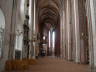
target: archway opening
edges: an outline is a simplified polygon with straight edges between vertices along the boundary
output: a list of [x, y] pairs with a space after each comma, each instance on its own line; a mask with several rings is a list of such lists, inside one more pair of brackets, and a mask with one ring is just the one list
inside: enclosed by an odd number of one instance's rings
[[2, 56], [2, 50], [4, 47], [4, 38], [5, 26], [5, 19], [3, 11], [0, 9], [0, 59]]

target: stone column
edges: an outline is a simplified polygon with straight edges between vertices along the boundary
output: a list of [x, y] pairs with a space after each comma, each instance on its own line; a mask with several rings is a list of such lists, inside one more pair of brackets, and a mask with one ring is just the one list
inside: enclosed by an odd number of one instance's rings
[[[55, 40], [55, 54], [57, 57], [60, 57], [60, 24], [57, 24], [55, 32], [56, 32], [56, 35], [55, 36], [57, 36], [55, 37], [57, 39]], [[58, 23], [61, 23], [58, 21]], [[59, 19], [58, 19], [59, 20]]]
[[89, 58], [89, 51], [88, 38], [88, 28], [87, 24], [88, 26], [87, 20], [85, 8], [85, 1], [87, 0], [80, 0], [78, 1], [79, 15], [79, 22], [80, 36], [80, 62], [83, 63], [88, 63], [89, 59], [88, 56]]
[[[89, 48], [89, 55], [90, 55], [90, 65], [91, 65], [93, 72], [96, 72], [96, 17], [95, 16], [96, 9], [95, 6], [96, 6], [96, 1], [95, 0], [88, 0], [86, 2], [87, 9], [86, 10], [87, 10], [87, 16], [88, 16], [89, 47], [91, 47]], [[95, 67], [95, 68], [94, 67]], [[93, 69], [94, 68], [94, 69]]]
[[94, 58], [93, 56], [94, 60], [94, 65], [96, 68], [96, 0], [90, 0], [91, 15], [92, 25], [92, 31], [93, 35], [92, 33], [93, 37], [93, 51], [94, 55], [93, 53]]
[[32, 51], [33, 49], [32, 54], [32, 58], [35, 58], [36, 56], [36, 41], [37, 37], [36, 32], [36, 0], [32, 0], [32, 4], [34, 4], [32, 6], [33, 10], [32, 8], [33, 11], [32, 16], [33, 14], [32, 20], [33, 18], [33, 27], [32, 27], [33, 29], [32, 32], [33, 30], [32, 35], [32, 41], [33, 39], [32, 44], [33, 46]]
[[5, 19], [5, 23], [6, 27], [5, 28], [5, 32], [3, 38], [4, 36], [4, 48], [2, 50], [2, 54], [3, 52], [2, 58], [0, 60], [0, 72], [2, 72], [4, 70], [5, 64], [8, 59], [8, 57], [10, 46], [10, 42], [9, 44], [10, 39], [10, 35], [11, 23], [12, 10], [13, 4], [13, 0], [9, 0], [5, 1], [6, 0], [0, 0], [0, 8], [4, 13]]
[[66, 39], [67, 44], [66, 42], [67, 52], [67, 59], [70, 60], [71, 60], [71, 39], [70, 26], [70, 0], [66, 0], [66, 35], [67, 41]]
[[65, 12], [63, 7], [63, 14], [62, 17], [63, 15], [62, 22], [63, 20], [62, 25], [63, 28], [61, 29], [63, 30], [62, 34], [63, 38], [62, 36], [63, 39], [62, 40], [63, 44], [62, 42], [63, 46], [62, 44], [63, 51], [62, 49], [63, 53], [62, 53], [64, 58], [66, 58], [66, 45], [65, 47], [66, 43], [66, 40], [65, 42], [66, 38], [65, 35], [66, 37], [66, 29], [65, 16]]
[[60, 37], [61, 35], [60, 40], [60, 47], [61, 51], [60, 49], [61, 54], [62, 55], [60, 55], [62, 59], [63, 57], [63, 18], [62, 14], [63, 16], [62, 12], [63, 13], [61, 9], [60, 16], [61, 17], [60, 24]]
[[30, 28], [29, 33], [29, 41], [30, 39], [29, 46], [29, 58], [33, 57], [32, 56], [32, 28], [33, 30], [32, 26], [33, 28], [32, 24], [32, 20], [33, 22], [32, 18], [33, 20], [32, 15], [32, 9], [33, 3], [32, 5], [32, 0], [29, 0], [29, 30]]
[[33, 58], [34, 54], [34, 50], [33, 41], [34, 40], [33, 37], [34, 33], [33, 35], [34, 29], [34, 0], [29, 0], [29, 4], [32, 4], [28, 7], [31, 8], [30, 13], [31, 13], [29, 17], [31, 17], [29, 21], [31, 21], [30, 24], [30, 30], [31, 28], [30, 35], [30, 54], [29, 58]]
[[73, 19], [72, 17], [73, 27], [73, 33], [74, 31], [73, 40], [73, 57], [75, 58], [72, 58], [76, 61], [74, 62], [78, 62], [76, 63], [80, 62], [80, 41], [79, 28], [79, 23], [78, 10], [78, 0], [73, 0], [71, 1], [72, 3], [72, 8], [73, 12], [72, 10], [72, 15]]
[[8, 57], [10, 60], [14, 58], [14, 52], [15, 40], [15, 34], [16, 22], [17, 9], [17, 3], [16, 5], [14, 4], [18, 1], [13, 0], [12, 7], [11, 22], [10, 29], [10, 39], [9, 44], [10, 42], [9, 49], [9, 57]]
[[60, 37], [61, 35], [60, 40], [60, 46], [61, 58], [65, 58], [66, 54], [65, 43], [66, 43], [65, 39], [66, 33], [65, 35], [66, 30], [65, 27], [66, 29], [65, 20], [65, 15], [64, 4], [65, 6], [64, 2], [64, 0], [61, 6], [62, 6], [60, 13]]

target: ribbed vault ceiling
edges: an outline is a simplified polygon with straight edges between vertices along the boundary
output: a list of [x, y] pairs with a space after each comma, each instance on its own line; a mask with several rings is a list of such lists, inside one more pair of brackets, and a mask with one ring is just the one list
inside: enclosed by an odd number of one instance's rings
[[38, 19], [41, 26], [42, 23], [42, 27], [47, 26], [48, 26], [48, 25], [45, 24], [49, 24], [49, 25], [50, 28], [50, 24], [52, 26], [56, 26], [54, 25], [58, 24], [58, 20], [60, 16], [59, 14], [60, 10], [60, 7], [62, 6], [60, 6], [62, 2], [62, 0], [37, 0], [37, 7]]

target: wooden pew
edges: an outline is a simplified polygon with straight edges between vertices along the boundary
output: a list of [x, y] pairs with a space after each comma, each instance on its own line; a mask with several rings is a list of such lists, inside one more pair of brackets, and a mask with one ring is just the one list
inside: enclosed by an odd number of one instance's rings
[[33, 59], [24, 59], [22, 60], [10, 60], [6, 61], [5, 68], [6, 71], [19, 70], [24, 70], [28, 69], [29, 65], [32, 65], [37, 64], [37, 60]]

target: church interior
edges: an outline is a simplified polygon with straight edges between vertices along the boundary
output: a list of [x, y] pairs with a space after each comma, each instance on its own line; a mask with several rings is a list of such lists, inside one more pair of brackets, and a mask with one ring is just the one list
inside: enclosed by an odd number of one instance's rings
[[0, 72], [96, 72], [96, 0], [0, 0]]

